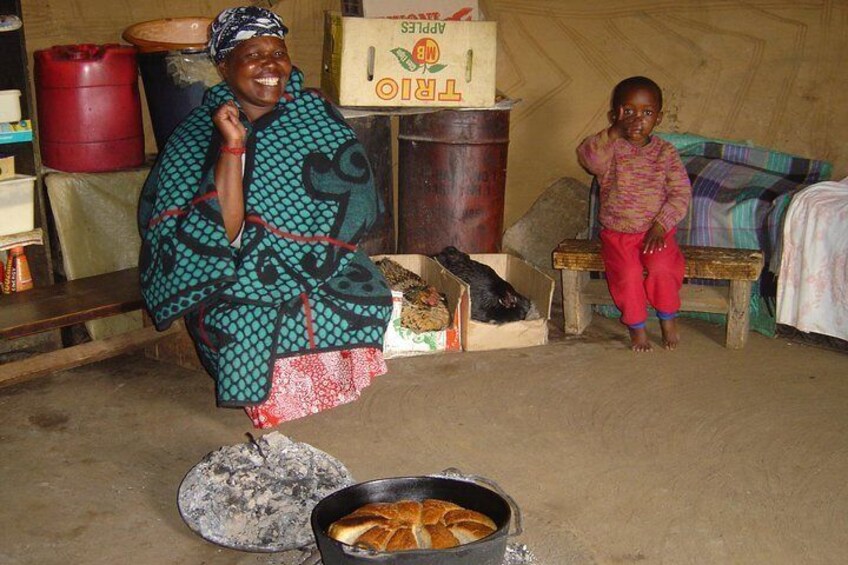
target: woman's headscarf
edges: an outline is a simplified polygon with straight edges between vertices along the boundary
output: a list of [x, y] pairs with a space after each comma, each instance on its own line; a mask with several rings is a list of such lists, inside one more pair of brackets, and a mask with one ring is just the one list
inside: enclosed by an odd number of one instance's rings
[[289, 31], [279, 16], [270, 10], [254, 6], [246, 6], [226, 9], [219, 14], [211, 24], [208, 50], [216, 65], [221, 63], [230, 51], [236, 47], [239, 42], [255, 37], [264, 36], [271, 36], [283, 39]]

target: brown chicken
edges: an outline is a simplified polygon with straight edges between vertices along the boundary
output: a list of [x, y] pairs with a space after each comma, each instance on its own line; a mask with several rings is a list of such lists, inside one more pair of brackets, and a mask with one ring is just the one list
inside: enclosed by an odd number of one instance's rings
[[450, 316], [444, 296], [434, 287], [426, 283], [421, 277], [388, 258], [384, 258], [375, 263], [383, 274], [392, 290], [403, 292], [403, 304], [401, 312], [401, 326], [417, 332], [428, 331], [440, 331], [446, 329], [450, 321]]

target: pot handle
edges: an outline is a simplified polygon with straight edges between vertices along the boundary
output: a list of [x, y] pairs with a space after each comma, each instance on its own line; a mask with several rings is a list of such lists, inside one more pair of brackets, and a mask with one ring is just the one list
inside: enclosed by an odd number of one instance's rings
[[523, 534], [523, 520], [521, 511], [514, 499], [501, 488], [499, 484], [492, 480], [478, 475], [469, 475], [465, 474], [458, 469], [453, 467], [443, 470], [438, 476], [449, 478], [455, 478], [472, 482], [479, 483], [489, 488], [504, 498], [508, 503], [511, 508], [514, 518], [514, 531], [507, 534], [510, 537], [515, 537]]

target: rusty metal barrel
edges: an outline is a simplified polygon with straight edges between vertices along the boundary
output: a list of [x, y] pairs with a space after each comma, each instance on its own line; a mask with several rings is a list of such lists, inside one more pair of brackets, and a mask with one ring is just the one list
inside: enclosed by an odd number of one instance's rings
[[487, 253], [500, 251], [502, 239], [510, 114], [508, 110], [481, 110], [463, 111], [446, 110], [437, 112], [401, 116], [399, 123], [398, 253], [436, 254], [449, 244], [469, 253]]
[[359, 248], [369, 255], [384, 254], [391, 254], [395, 252], [392, 156], [392, 142], [391, 119], [389, 115], [371, 115], [346, 119], [349, 124], [356, 133], [366, 152], [370, 163], [376, 189], [383, 201], [384, 212], [364, 240], [359, 243]]

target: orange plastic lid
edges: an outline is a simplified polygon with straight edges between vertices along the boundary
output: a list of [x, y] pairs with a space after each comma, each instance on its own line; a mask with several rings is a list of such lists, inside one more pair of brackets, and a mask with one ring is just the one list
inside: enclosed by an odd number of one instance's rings
[[122, 35], [123, 39], [138, 47], [140, 53], [146, 53], [167, 51], [202, 50], [206, 48], [208, 40], [208, 29], [213, 19], [206, 17], [186, 17], [182, 18], [169, 18], [136, 23], [126, 29]]

